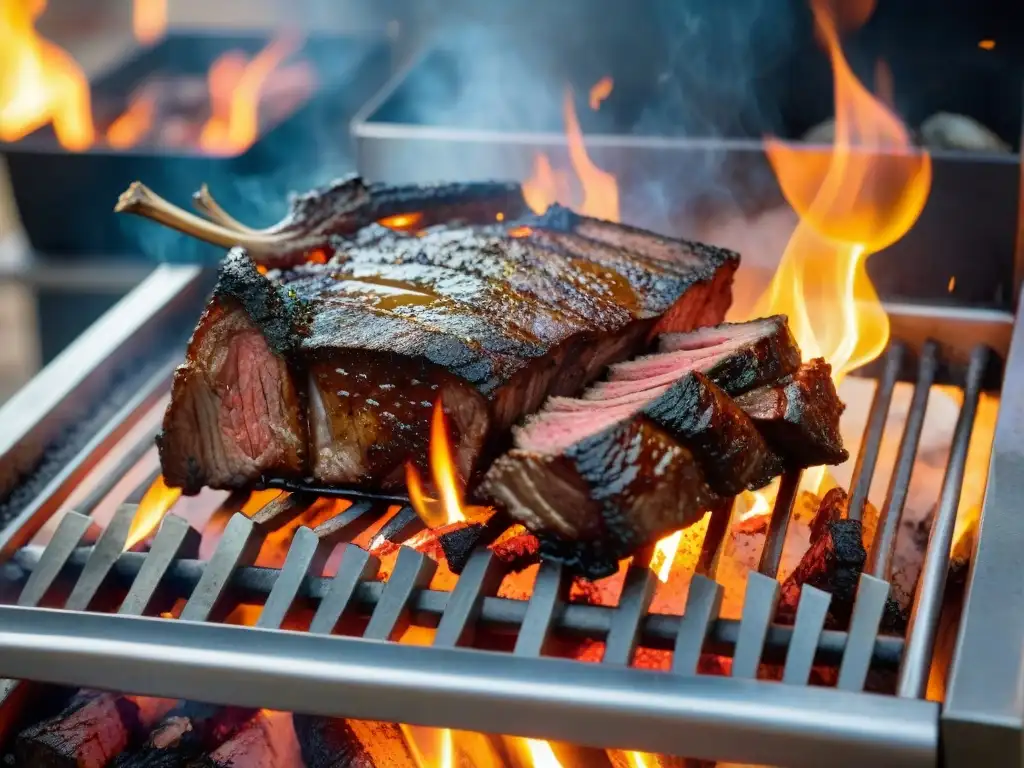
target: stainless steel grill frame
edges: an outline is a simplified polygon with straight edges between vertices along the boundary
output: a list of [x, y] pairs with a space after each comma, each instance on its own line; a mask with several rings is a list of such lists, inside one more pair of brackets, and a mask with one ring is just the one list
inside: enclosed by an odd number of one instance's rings
[[[799, 478], [787, 477], [778, 498], [758, 571], [751, 574], [740, 621], [717, 619], [720, 585], [696, 575], [683, 617], [648, 613], [653, 576], [645, 566], [630, 569], [618, 607], [565, 604], [565, 576], [554, 563], [542, 566], [529, 602], [493, 597], [499, 567], [487, 550], [477, 550], [452, 593], [426, 589], [434, 563], [417, 551], [403, 547], [389, 580], [377, 583], [375, 557], [350, 544], [331, 580], [313, 575], [325, 552], [379, 518], [379, 505], [366, 499], [315, 530], [300, 529], [281, 571], [250, 567], [262, 537], [297, 514], [309, 500], [299, 493], [252, 516], [234, 515], [210, 561], [195, 560], [195, 533], [172, 514], [163, 523], [148, 555], [121, 552], [138, 492], [130, 496], [94, 546], [78, 546], [91, 525], [88, 514], [151, 443], [146, 434], [87, 500], [65, 516], [45, 550], [24, 547], [89, 468], [166, 392], [167, 370], [162, 369], [51, 478], [40, 481], [40, 490], [0, 535], [7, 579], [23, 585], [19, 605], [0, 607], [0, 674], [37, 681], [231, 704], [485, 731], [500, 730], [516, 735], [736, 762], [800, 766], [820, 765], [824, 753], [834, 765], [886, 764], [895, 766], [972, 765], [982, 748], [994, 763], [1020, 762], [1024, 715], [1019, 695], [1024, 643], [1024, 600], [1014, 581], [1017, 548], [1024, 538], [1012, 499], [1021, 472], [1021, 412], [1010, 397], [1000, 412], [981, 530], [945, 705], [921, 699], [921, 681], [933, 661], [935, 631], [974, 409], [991, 362], [988, 349], [976, 346], [966, 365], [965, 396], [907, 641], [878, 634], [889, 586], [884, 561], [863, 576], [849, 632], [822, 630], [829, 595], [806, 587], [792, 628], [771, 624], [779, 584], [774, 577]], [[12, 405], [0, 410], [0, 424], [15, 424], [0, 455], [0, 469], [9, 472], [15, 456], [23, 463], [98, 395], [98, 388], [73, 385], [47, 391], [74, 371], [79, 382], [103, 381], [113, 364], [143, 351], [155, 327], [182, 320], [201, 301], [209, 282], [197, 270], [162, 268], [100, 322], [105, 333], [89, 333], [19, 396], [17, 422], [10, 422]], [[914, 359], [919, 383], [931, 382], [945, 349], [910, 338], [889, 347], [852, 486], [856, 516], [870, 480], [893, 383]], [[33, 608], [58, 578], [76, 584], [68, 605], [85, 610], [110, 578], [131, 588], [118, 614]], [[606, 656], [600, 664], [544, 658], [545, 639], [554, 634], [604, 639]], [[266, 605], [257, 628], [232, 627], [213, 623], [225, 601], [255, 595]], [[181, 621], [140, 617], [160, 586], [189, 598]], [[514, 653], [495, 653], [470, 647], [477, 626], [517, 631]], [[312, 633], [278, 630], [285, 608], [296, 599], [317, 606]], [[638, 645], [675, 650], [672, 671], [658, 672], [628, 666]], [[900, 696], [863, 692], [870, 666], [900, 668]], [[405, 646], [390, 641], [407, 620], [438, 627], [434, 647]], [[1016, 332], [1005, 368], [1004, 393], [1024, 385], [1024, 332]], [[327, 635], [345, 609], [372, 616], [363, 639]], [[695, 674], [700, 649], [732, 656], [734, 673], [727, 678]], [[807, 685], [814, 658], [838, 666], [837, 688]], [[878, 529], [881, 542], [903, 509], [900, 487], [891, 489]], [[403, 509], [385, 534], [400, 542], [416, 530], [416, 519]], [[783, 665], [782, 683], [754, 679], [761, 658]], [[8, 681], [4, 706], [14, 705], [23, 687]], [[913, 456], [917, 438], [909, 427], [900, 457]], [[65, 406], [63, 421], [53, 405]]]

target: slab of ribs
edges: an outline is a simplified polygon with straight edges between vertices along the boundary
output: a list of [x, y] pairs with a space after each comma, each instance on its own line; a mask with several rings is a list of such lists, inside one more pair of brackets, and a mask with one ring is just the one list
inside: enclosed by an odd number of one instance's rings
[[231, 250], [220, 265], [219, 279], [176, 374], [159, 444], [164, 481], [192, 495], [204, 487], [239, 489], [272, 479], [377, 491], [404, 490], [407, 461], [426, 471], [433, 405], [444, 407], [457, 470], [476, 498], [503, 509], [539, 536], [544, 553], [594, 577], [614, 570], [618, 559], [719, 509], [741, 490], [760, 488], [786, 470], [840, 462], [848, 458], [837, 427], [842, 408], [824, 360], [804, 361], [783, 316], [725, 325], [737, 253], [575, 214], [556, 205], [540, 216], [529, 213], [517, 185], [491, 183], [390, 188], [350, 178], [295, 199], [287, 219], [263, 231], [235, 222], [203, 189], [195, 199], [205, 219], [176, 208], [137, 183], [122, 196], [117, 210], [142, 215]]

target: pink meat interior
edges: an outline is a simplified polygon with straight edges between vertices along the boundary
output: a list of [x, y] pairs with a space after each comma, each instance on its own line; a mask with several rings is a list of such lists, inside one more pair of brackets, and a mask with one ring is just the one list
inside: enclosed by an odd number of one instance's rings
[[515, 433], [517, 448], [552, 455], [558, 454], [577, 442], [632, 417], [688, 373], [695, 371], [705, 372], [746, 345], [773, 331], [772, 325], [763, 321], [738, 326], [709, 328], [683, 334], [670, 334], [662, 337], [659, 346], [662, 351], [611, 367], [608, 381], [596, 383], [586, 390], [580, 398], [553, 397], [546, 402], [544, 408]]

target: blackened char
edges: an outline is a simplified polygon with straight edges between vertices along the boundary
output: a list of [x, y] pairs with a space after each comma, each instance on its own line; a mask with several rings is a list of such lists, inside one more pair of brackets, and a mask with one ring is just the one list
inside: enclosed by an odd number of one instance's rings
[[857, 589], [866, 559], [861, 521], [847, 518], [848, 500], [844, 490], [836, 488], [828, 492], [821, 502], [811, 529], [810, 546], [794, 570], [782, 585], [778, 610], [778, 620], [789, 622], [796, 616], [801, 588], [807, 585], [823, 590], [832, 596], [828, 615], [832, 626], [844, 628], [848, 625], [855, 601]]
[[641, 417], [625, 419], [554, 454], [516, 448], [498, 459], [487, 473], [481, 488], [482, 494], [504, 508], [538, 535], [543, 555], [563, 561], [567, 566], [594, 579], [615, 573], [619, 560], [670, 532], [692, 524], [721, 500], [709, 489], [692, 454], [653, 423]]
[[819, 357], [803, 365], [797, 372], [775, 384], [764, 386], [737, 397], [736, 401], [753, 419], [772, 447], [794, 468], [841, 464], [848, 459], [848, 452], [844, 447], [839, 427], [841, 415], [845, 408], [837, 393], [831, 377], [831, 366]]

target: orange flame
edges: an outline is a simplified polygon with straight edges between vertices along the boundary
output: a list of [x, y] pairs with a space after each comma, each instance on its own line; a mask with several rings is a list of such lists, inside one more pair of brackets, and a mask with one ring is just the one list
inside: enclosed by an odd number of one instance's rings
[[589, 94], [589, 104], [591, 109], [595, 111], [599, 110], [602, 102], [611, 94], [614, 86], [614, 80], [609, 76], [605, 76], [592, 87]]
[[812, 0], [812, 8], [820, 35], [827, 45], [834, 73], [836, 126], [834, 146], [827, 150], [797, 146], [774, 139], [766, 141], [766, 152], [786, 199], [801, 219], [789, 242], [770, 288], [757, 304], [753, 316], [784, 313], [806, 357], [825, 357], [833, 366], [833, 378], [838, 382], [850, 371], [878, 357], [889, 339], [889, 320], [865, 268], [866, 257], [896, 242], [911, 228], [925, 205], [931, 186], [931, 156], [913, 148], [906, 126], [856, 79], [843, 56], [833, 18], [829, 15], [827, 0]]
[[35, 28], [36, 21], [46, 8], [46, 0], [4, 0], [0, 5], [0, 141], [13, 142], [48, 124], [52, 125], [60, 146], [73, 151], [84, 150], [94, 143], [94, 135], [89, 84], [82, 70], [66, 51], [39, 36]]
[[525, 745], [529, 753], [533, 768], [562, 768], [562, 764], [558, 759], [549, 743], [543, 740], [529, 739], [525, 739]]
[[133, 30], [136, 40], [145, 45], [150, 45], [162, 39], [166, 32], [168, 17], [167, 0], [134, 0], [133, 17]]
[[654, 570], [660, 581], [664, 583], [668, 581], [672, 568], [684, 531], [680, 530], [661, 539], [657, 544], [649, 567]]
[[571, 186], [567, 172], [555, 170], [546, 154], [540, 153], [536, 156], [533, 176], [522, 184], [524, 197], [529, 207], [536, 213], [543, 213], [554, 201], [570, 207], [585, 215], [616, 222], [620, 220], [619, 189], [615, 176], [597, 167], [591, 160], [587, 152], [576, 112], [572, 90], [567, 88], [563, 104], [563, 115], [565, 123], [569, 157], [583, 195], [578, 202], [570, 193]]
[[416, 229], [419, 225], [423, 218], [423, 214], [418, 212], [413, 213], [399, 214], [381, 219], [377, 223], [387, 228], [397, 231], [410, 231]]
[[407, 487], [412, 505], [423, 520], [432, 528], [468, 519], [463, 510], [462, 497], [448, 434], [446, 419], [440, 399], [435, 402], [432, 414], [429, 457], [432, 479], [440, 497], [440, 501], [428, 498], [425, 494], [420, 476], [414, 465], [410, 461], [406, 466]]
[[155, 109], [155, 100], [151, 92], [144, 92], [132, 99], [126, 111], [111, 124], [107, 131], [106, 140], [109, 145], [116, 149], [127, 149], [136, 145], [152, 128]]
[[150, 536], [156, 530], [166, 513], [181, 495], [181, 489], [168, 487], [160, 474], [147, 491], [140, 502], [128, 534], [125, 549], [130, 549]]
[[275, 39], [250, 61], [237, 51], [224, 54], [212, 66], [208, 75], [211, 101], [211, 116], [201, 132], [199, 144], [203, 150], [213, 154], [229, 155], [243, 152], [253, 144], [258, 136], [260, 96], [265, 83], [270, 74], [300, 47], [301, 40], [289, 36]]

